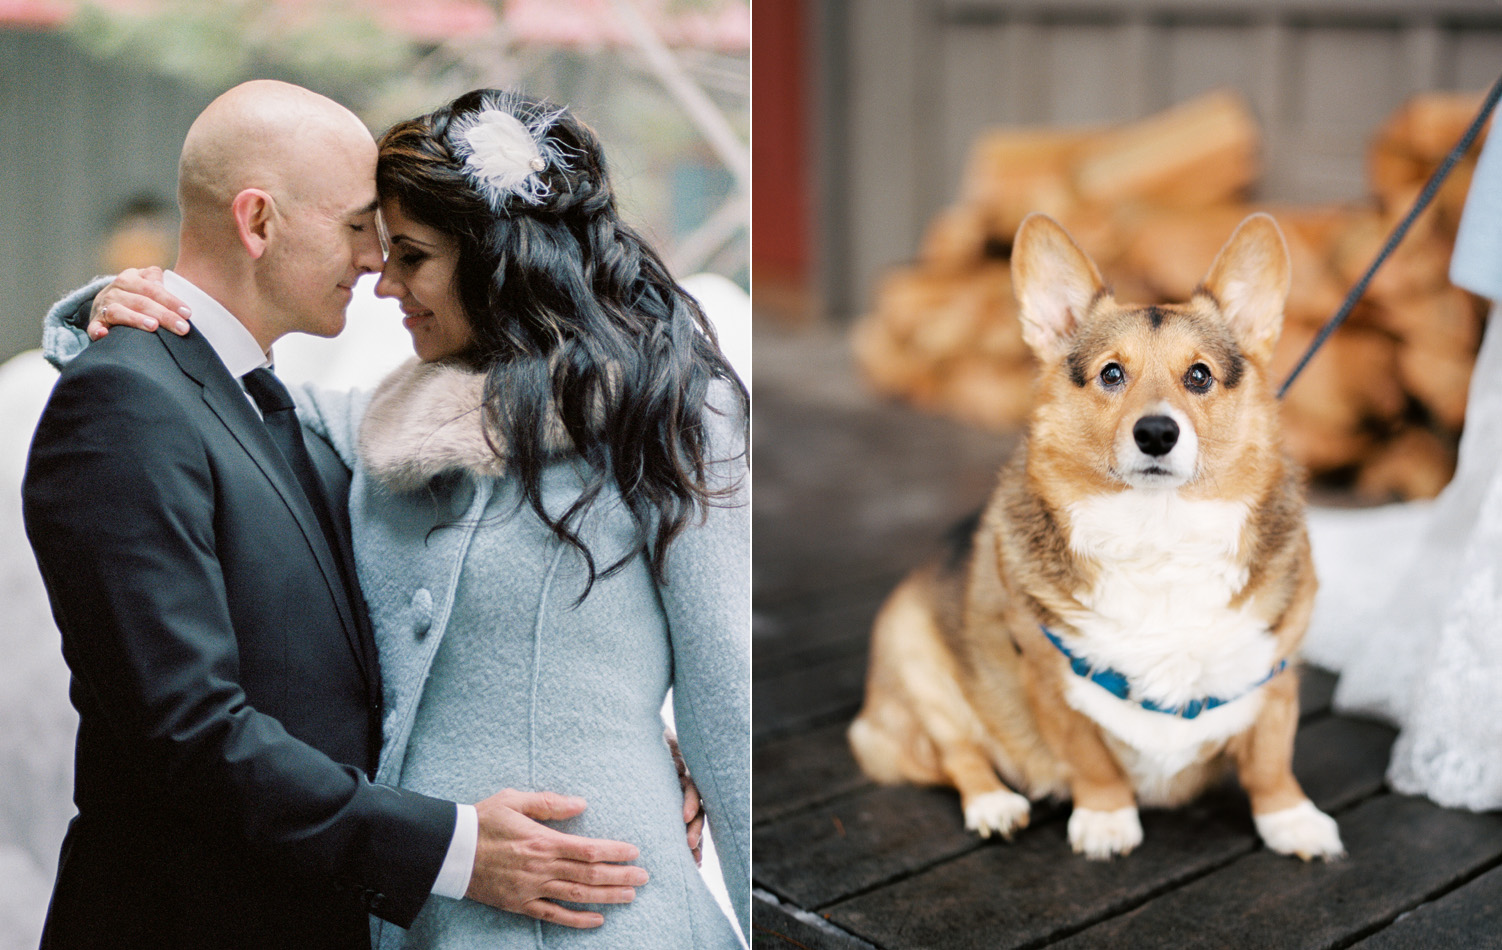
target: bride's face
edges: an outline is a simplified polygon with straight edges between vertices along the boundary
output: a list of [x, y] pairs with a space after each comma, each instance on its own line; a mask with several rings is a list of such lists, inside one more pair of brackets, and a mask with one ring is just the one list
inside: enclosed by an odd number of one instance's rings
[[398, 300], [404, 315], [403, 324], [411, 335], [417, 356], [425, 362], [433, 362], [461, 354], [473, 345], [473, 335], [458, 294], [455, 276], [458, 252], [453, 240], [441, 232], [408, 218], [399, 204], [393, 201], [383, 201], [381, 213], [389, 244], [388, 256], [375, 291], [377, 295]]

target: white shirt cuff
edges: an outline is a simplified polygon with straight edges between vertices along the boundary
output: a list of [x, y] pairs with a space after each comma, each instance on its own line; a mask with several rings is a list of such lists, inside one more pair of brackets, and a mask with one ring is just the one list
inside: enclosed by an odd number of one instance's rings
[[478, 817], [476, 808], [471, 804], [457, 804], [457, 815], [454, 833], [443, 864], [431, 890], [434, 895], [456, 899], [464, 898], [469, 885], [476, 856], [478, 840]]

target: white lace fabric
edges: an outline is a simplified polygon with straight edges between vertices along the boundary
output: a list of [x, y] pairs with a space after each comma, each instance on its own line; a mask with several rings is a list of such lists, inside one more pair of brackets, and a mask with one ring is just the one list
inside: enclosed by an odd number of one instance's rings
[[[1482, 810], [1502, 809], [1502, 332], [1499, 303], [1494, 303], [1472, 379], [1457, 472], [1436, 500], [1360, 511], [1315, 510], [1310, 513], [1310, 531], [1321, 588], [1303, 655], [1341, 673], [1333, 701], [1337, 711], [1382, 719], [1400, 729], [1386, 776], [1395, 791], [1426, 796], [1442, 806]], [[1457, 285], [1502, 302], [1502, 136], [1494, 136], [1483, 151], [1467, 201], [1450, 273]]]

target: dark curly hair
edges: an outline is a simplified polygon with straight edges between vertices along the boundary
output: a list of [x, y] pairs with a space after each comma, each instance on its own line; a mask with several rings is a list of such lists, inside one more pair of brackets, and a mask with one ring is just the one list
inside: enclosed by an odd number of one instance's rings
[[[597, 577], [612, 575], [638, 554], [647, 555], [654, 580], [666, 583], [666, 548], [687, 526], [732, 489], [711, 490], [709, 481], [705, 422], [712, 381], [727, 380], [739, 408], [743, 446], [749, 444], [749, 393], [718, 348], [715, 332], [697, 302], [678, 286], [653, 248], [619, 217], [601, 146], [593, 131], [564, 108], [517, 93], [482, 88], [465, 94], [440, 109], [393, 126], [380, 138], [377, 183], [382, 200], [395, 200], [408, 217], [450, 236], [457, 243], [456, 289], [477, 343], [467, 358], [484, 373], [486, 439], [519, 480], [523, 498], [557, 538], [579, 550], [588, 567], [587, 595]], [[546, 140], [563, 158], [538, 173], [547, 191], [537, 205], [516, 194], [493, 207], [465, 171], [456, 129], [483, 110], [503, 108], [527, 126], [547, 116]], [[601, 571], [579, 532], [583, 517], [613, 479], [637, 527], [634, 548]], [[544, 432], [559, 419], [590, 472], [578, 498], [556, 519], [542, 506], [541, 475], [550, 458]]]

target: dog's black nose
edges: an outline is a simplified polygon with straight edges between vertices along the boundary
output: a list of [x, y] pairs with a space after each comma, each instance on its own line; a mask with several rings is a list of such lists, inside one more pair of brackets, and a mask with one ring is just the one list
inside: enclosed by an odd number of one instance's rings
[[1168, 454], [1176, 444], [1179, 434], [1179, 427], [1172, 418], [1162, 415], [1142, 417], [1134, 425], [1133, 433], [1137, 446], [1149, 456], [1158, 457]]

